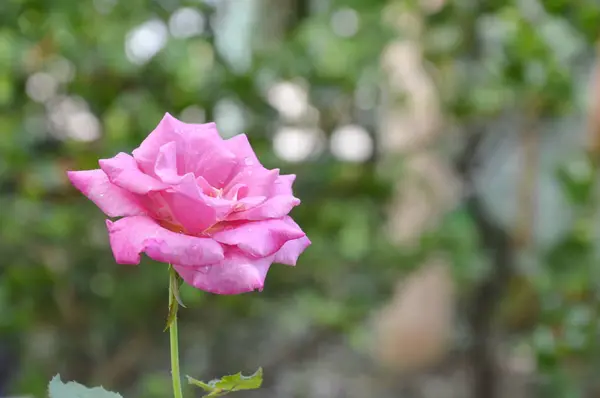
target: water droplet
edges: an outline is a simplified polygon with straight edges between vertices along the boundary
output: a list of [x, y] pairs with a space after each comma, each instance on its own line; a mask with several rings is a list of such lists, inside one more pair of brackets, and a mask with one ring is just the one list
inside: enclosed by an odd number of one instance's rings
[[250, 166], [253, 165], [253, 161], [250, 157], [246, 157], [244, 160], [244, 162], [246, 166]]

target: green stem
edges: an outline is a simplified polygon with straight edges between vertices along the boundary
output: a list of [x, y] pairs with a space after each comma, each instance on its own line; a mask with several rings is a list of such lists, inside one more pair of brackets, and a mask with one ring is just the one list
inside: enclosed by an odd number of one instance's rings
[[[183, 398], [179, 365], [178, 329], [177, 320], [177, 315], [176, 312], [169, 325], [170, 341], [171, 368], [173, 389], [174, 398]], [[169, 289], [169, 309], [173, 306], [178, 306], [173, 288], [178, 283], [177, 279], [177, 275], [175, 271], [172, 267], [169, 267], [170, 278]]]

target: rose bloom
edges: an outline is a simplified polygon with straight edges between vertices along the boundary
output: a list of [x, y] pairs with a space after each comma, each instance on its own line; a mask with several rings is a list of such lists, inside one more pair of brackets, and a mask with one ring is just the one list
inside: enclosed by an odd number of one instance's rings
[[157, 261], [171, 264], [186, 283], [202, 290], [218, 294], [236, 294], [262, 289], [267, 272], [273, 262], [294, 266], [299, 256], [311, 243], [302, 230], [288, 215], [292, 208], [300, 204], [300, 200], [293, 196], [292, 187], [296, 175], [280, 175], [278, 169], [269, 170], [261, 166], [244, 133], [225, 141], [221, 138], [214, 123], [200, 124], [183, 123], [167, 113], [155, 129], [132, 154], [120, 153], [112, 158], [99, 160], [100, 169], [68, 172], [68, 177], [74, 186], [97, 205], [108, 217], [123, 217], [116, 221], [106, 220], [110, 243], [116, 262], [122, 264], [139, 264], [141, 252]]

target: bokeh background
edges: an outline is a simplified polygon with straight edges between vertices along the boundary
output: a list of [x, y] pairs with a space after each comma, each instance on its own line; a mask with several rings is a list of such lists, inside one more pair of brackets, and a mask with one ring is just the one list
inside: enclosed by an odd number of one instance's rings
[[67, 379], [117, 390], [126, 397], [169, 398], [168, 337], [162, 332], [167, 314], [167, 267], [145, 259], [139, 267], [116, 266], [109, 249], [103, 214], [67, 183], [65, 170], [96, 168], [98, 159], [135, 148], [167, 111], [187, 122], [215, 121], [223, 137], [246, 132], [264, 164], [298, 176], [294, 192], [304, 202], [292, 214], [314, 242], [296, 267], [273, 266], [263, 293], [219, 297], [184, 287], [182, 294], [188, 308], [180, 311], [183, 372], [202, 379], [265, 367], [265, 387], [258, 392], [238, 393], [238, 397], [579, 398], [600, 396], [600, 239], [596, 163], [600, 149], [600, 98], [595, 46], [600, 26], [600, 2], [590, 0], [0, 0], [0, 396], [45, 397], [46, 382], [57, 372]]

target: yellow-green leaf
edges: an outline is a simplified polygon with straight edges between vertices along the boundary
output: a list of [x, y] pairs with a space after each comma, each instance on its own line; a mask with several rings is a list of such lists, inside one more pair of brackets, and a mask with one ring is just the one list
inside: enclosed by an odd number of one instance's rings
[[208, 393], [204, 398], [215, 397], [220, 397], [235, 391], [259, 389], [261, 387], [263, 379], [263, 369], [259, 368], [255, 373], [249, 376], [243, 376], [241, 372], [233, 375], [223, 376], [222, 378], [213, 380], [207, 383], [195, 379], [187, 375], [188, 383], [201, 388]]

